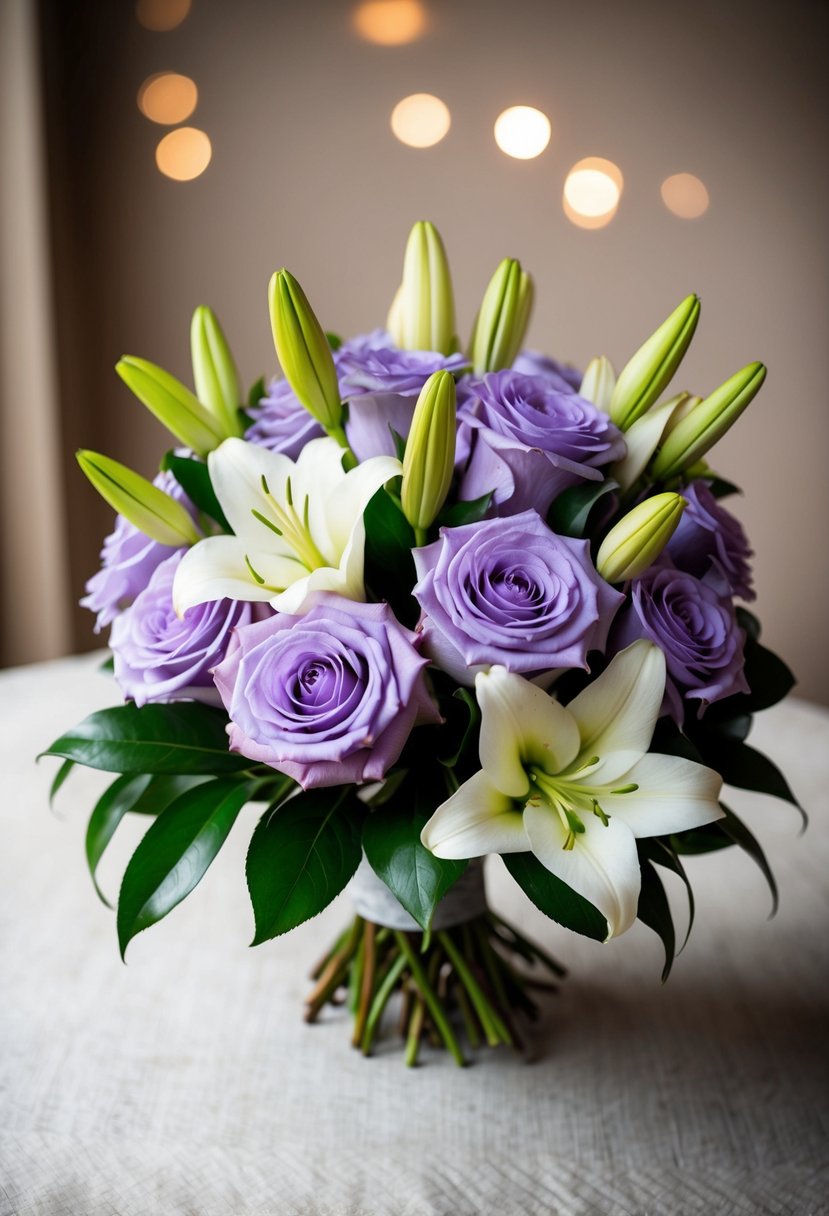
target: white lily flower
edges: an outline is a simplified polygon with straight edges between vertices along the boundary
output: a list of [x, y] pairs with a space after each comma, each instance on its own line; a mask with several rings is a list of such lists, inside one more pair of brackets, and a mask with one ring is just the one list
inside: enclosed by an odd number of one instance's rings
[[718, 801], [722, 780], [716, 771], [682, 758], [648, 752], [664, 692], [666, 673], [664, 654], [653, 644], [641, 639], [616, 656], [603, 673], [565, 708], [527, 680], [497, 665], [476, 676], [476, 691], [482, 714], [480, 753], [482, 769], [440, 806], [423, 829], [421, 842], [439, 858], [462, 859], [486, 854], [530, 851], [551, 872], [597, 908], [608, 922], [608, 939], [627, 930], [636, 918], [641, 878], [635, 838], [664, 835], [697, 827], [723, 817]]
[[297, 461], [235, 438], [228, 439], [207, 457], [213, 489], [234, 534], [205, 538], [188, 551], [176, 571], [173, 592], [174, 607], [179, 616], [195, 604], [225, 598], [269, 602], [277, 611], [299, 614], [314, 591], [332, 591], [352, 600], [364, 600], [364, 512], [369, 501], [385, 482], [401, 474], [403, 466], [395, 457], [373, 457], [346, 473], [342, 467], [343, 448], [327, 436], [307, 443]]

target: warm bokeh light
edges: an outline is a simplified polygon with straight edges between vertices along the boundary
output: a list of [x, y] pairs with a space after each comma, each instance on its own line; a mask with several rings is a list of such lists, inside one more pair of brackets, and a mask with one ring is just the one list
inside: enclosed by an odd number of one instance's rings
[[189, 77], [171, 72], [164, 72], [153, 75], [145, 80], [138, 93], [138, 106], [142, 113], [153, 122], [166, 125], [173, 125], [182, 122], [192, 114], [196, 107], [198, 99], [198, 92], [195, 82]]
[[617, 210], [623, 187], [623, 178], [620, 170], [614, 163], [602, 158], [590, 157], [578, 162], [570, 171], [565, 182], [563, 193], [563, 208], [568, 219], [578, 226], [590, 229], [602, 228], [613, 219]]
[[367, 41], [380, 45], [395, 46], [413, 42], [423, 35], [427, 26], [426, 10], [420, 0], [366, 0], [355, 8], [353, 16], [354, 27], [359, 35]]
[[706, 212], [710, 202], [708, 190], [700, 179], [690, 173], [679, 173], [669, 177], [662, 183], [661, 194], [664, 204], [672, 213], [681, 218], [690, 219], [697, 218]]
[[533, 159], [544, 151], [550, 141], [551, 133], [551, 122], [544, 113], [532, 107], [520, 105], [511, 107], [501, 113], [494, 124], [494, 137], [499, 148], [508, 155], [518, 159]]
[[449, 109], [443, 101], [433, 95], [424, 93], [411, 95], [398, 102], [391, 115], [391, 127], [394, 134], [401, 142], [415, 148], [426, 148], [434, 145], [444, 138], [450, 128], [451, 120]]
[[191, 0], [138, 0], [136, 7], [136, 16], [138, 21], [145, 29], [157, 32], [166, 32], [175, 28], [183, 22], [189, 13], [191, 5]]
[[161, 173], [177, 181], [189, 181], [201, 175], [210, 163], [212, 152], [210, 140], [206, 133], [196, 128], [182, 127], [167, 133], [160, 141], [156, 149], [156, 163]]

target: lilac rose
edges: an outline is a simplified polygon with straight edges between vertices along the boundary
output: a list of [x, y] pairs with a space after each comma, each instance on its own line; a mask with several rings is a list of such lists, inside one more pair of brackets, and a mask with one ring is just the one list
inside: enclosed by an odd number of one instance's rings
[[215, 691], [211, 671], [224, 657], [234, 627], [249, 624], [254, 618], [254, 605], [241, 601], [223, 600], [203, 603], [188, 609], [180, 620], [176, 615], [172, 601], [173, 580], [183, 553], [175, 552], [155, 569], [145, 589], [139, 593], [132, 605], [114, 621], [110, 638], [116, 680], [124, 695], [140, 706], [148, 702], [187, 698], [215, 701]]
[[472, 452], [458, 491], [461, 498], [470, 501], [492, 491], [498, 514], [514, 514], [532, 508], [544, 515], [552, 502], [562, 491], [585, 480], [602, 481], [601, 467], [624, 456], [626, 449], [622, 434], [605, 413], [573, 392], [563, 392], [553, 387], [543, 378], [508, 370], [488, 374], [473, 384], [474, 394], [466, 398], [459, 429], [470, 429]]
[[427, 689], [423, 672], [427, 661], [418, 651], [418, 637], [399, 624], [388, 605], [352, 602], [334, 594], [319, 594], [309, 612], [301, 617], [280, 613], [267, 620], [235, 631], [226, 657], [214, 672], [215, 682], [231, 720], [228, 730], [231, 749], [286, 773], [306, 788], [380, 780], [397, 760], [413, 727], [420, 721], [440, 721]]
[[[97, 614], [94, 630], [98, 633], [113, 622], [120, 612], [124, 610], [147, 585], [152, 574], [161, 563], [179, 550], [152, 540], [122, 516], [118, 514], [113, 532], [104, 541], [101, 556], [101, 569], [86, 582], [86, 594], [79, 603]], [[196, 519], [196, 509], [171, 473], [163, 471], [154, 478], [153, 484], [184, 505]]]
[[348, 402], [349, 410], [346, 431], [350, 446], [360, 462], [376, 455], [396, 455], [392, 430], [404, 438], [408, 435], [416, 400], [427, 379], [436, 371], [444, 369], [458, 373], [469, 364], [462, 354], [445, 356], [437, 352], [402, 350], [390, 345], [382, 346], [348, 347], [341, 359], [343, 399]]
[[583, 373], [572, 366], [563, 364], [556, 360], [539, 352], [531, 350], [522, 350], [513, 362], [512, 369], [523, 374], [543, 377], [555, 388], [563, 392], [578, 392], [583, 379]]
[[414, 552], [419, 581], [413, 592], [423, 611], [421, 625], [426, 655], [460, 682], [472, 685], [477, 669], [499, 663], [512, 672], [530, 674], [566, 668], [585, 667], [588, 650], [605, 648], [609, 626], [624, 597], [598, 576], [591, 560], [588, 542], [555, 535], [534, 510], [512, 516], [441, 530], [440, 540]]
[[613, 650], [622, 649], [641, 636], [656, 643], [665, 653], [668, 676], [662, 712], [670, 714], [680, 726], [683, 719], [683, 699], [699, 702], [698, 715], [702, 716], [707, 705], [730, 695], [750, 691], [744, 673], [744, 632], [737, 621], [732, 600], [716, 587], [674, 567], [669, 560], [663, 560], [631, 584], [631, 605], [614, 629]]
[[687, 504], [677, 527], [667, 547], [667, 552], [677, 567], [709, 582], [719, 581], [728, 592], [748, 601], [756, 598], [752, 583], [751, 558], [753, 554], [742, 524], [730, 512], [720, 505], [705, 481], [694, 481], [682, 490]]

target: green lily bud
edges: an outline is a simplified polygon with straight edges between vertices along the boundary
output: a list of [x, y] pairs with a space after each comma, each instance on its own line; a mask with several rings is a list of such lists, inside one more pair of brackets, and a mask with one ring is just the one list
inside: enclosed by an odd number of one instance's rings
[[593, 358], [586, 368], [579, 391], [579, 396], [593, 404], [604, 412], [608, 412], [611, 398], [616, 382], [615, 372], [611, 363], [604, 355]]
[[202, 537], [188, 512], [182, 504], [144, 478], [119, 462], [93, 451], [79, 450], [76, 455], [80, 467], [91, 483], [111, 506], [144, 534], [161, 544], [176, 547], [194, 544]]
[[448, 371], [440, 370], [429, 377], [420, 393], [415, 408], [403, 459], [403, 472], [401, 490], [401, 503], [405, 517], [417, 531], [426, 530], [435, 519], [447, 496], [454, 472], [456, 425], [456, 391], [454, 379]]
[[198, 306], [194, 312], [191, 325], [191, 352], [195, 387], [198, 398], [219, 421], [227, 436], [241, 436], [243, 428], [239, 413], [241, 391], [236, 367], [224, 334], [214, 313], [207, 306]]
[[703, 398], [684, 391], [672, 400], [677, 401], [677, 405], [671, 413], [664, 428], [662, 439], [667, 438], [681, 421], [685, 418], [702, 402]]
[[220, 422], [203, 406], [189, 389], [173, 376], [151, 362], [137, 357], [125, 356], [116, 364], [116, 372], [138, 398], [179, 441], [199, 455], [204, 456], [218, 446], [228, 436]]
[[704, 456], [731, 426], [756, 395], [766, 376], [766, 367], [758, 362], [753, 362], [734, 375], [694, 408], [676, 425], [663, 444], [652, 466], [654, 479], [665, 481], [676, 476]]
[[393, 343], [402, 349], [404, 339], [402, 323], [402, 310], [403, 288], [402, 284], [397, 289], [388, 313], [386, 323], [386, 328], [391, 337]]
[[519, 352], [528, 326], [534, 298], [534, 286], [530, 275], [522, 271], [520, 262], [515, 259], [506, 258], [500, 263], [486, 289], [476, 321], [470, 345], [474, 373], [478, 375], [510, 366]]
[[409, 236], [405, 253], [399, 310], [399, 332], [402, 340], [398, 343], [403, 349], [436, 351], [448, 356], [455, 348], [455, 318], [452, 282], [444, 246], [436, 228], [428, 220], [415, 223]]
[[300, 285], [286, 269], [273, 273], [269, 287], [270, 317], [277, 356], [284, 373], [299, 400], [327, 431], [342, 441], [342, 406], [335, 367], [329, 342]]
[[666, 546], [678, 524], [687, 501], [678, 493], [663, 493], [648, 498], [628, 512], [607, 534], [598, 552], [596, 566], [599, 574], [609, 583], [620, 583], [637, 577], [650, 567]]
[[687, 350], [695, 331], [700, 312], [700, 300], [693, 293], [684, 300], [632, 357], [619, 376], [610, 402], [609, 411], [612, 419], [624, 431], [653, 404], [670, 380]]

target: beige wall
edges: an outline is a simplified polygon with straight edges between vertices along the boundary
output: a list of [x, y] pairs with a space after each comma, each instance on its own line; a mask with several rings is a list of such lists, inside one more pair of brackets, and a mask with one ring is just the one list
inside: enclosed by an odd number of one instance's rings
[[[768, 641], [796, 667], [803, 695], [829, 700], [829, 664], [824, 625], [827, 597], [825, 468], [829, 423], [825, 383], [826, 265], [825, 94], [821, 90], [823, 5], [802, 0], [787, 5], [734, 2], [660, 3], [433, 0], [431, 33], [413, 46], [385, 49], [360, 43], [350, 31], [348, 3], [195, 0], [190, 17], [174, 33], [152, 34], [138, 28], [131, 4], [44, 5], [45, 59], [50, 90], [67, 443], [100, 446], [149, 470], [159, 454], [163, 434], [118, 383], [110, 368], [122, 352], [145, 355], [186, 376], [190, 311], [202, 301], [217, 308], [248, 380], [274, 369], [264, 293], [271, 270], [286, 263], [301, 279], [327, 327], [347, 334], [380, 324], [398, 278], [403, 242], [412, 220], [431, 217], [444, 235], [454, 270], [464, 330], [495, 262], [506, 253], [521, 257], [535, 275], [539, 292], [531, 342], [576, 363], [602, 351], [619, 364], [682, 296], [693, 289], [703, 297], [703, 317], [679, 385], [704, 393], [752, 358], [769, 364], [768, 383], [742, 423], [719, 447], [716, 464], [747, 493], [735, 506], [756, 544], [759, 605]], [[204, 177], [185, 185], [163, 179], [153, 167], [157, 129], [139, 115], [134, 98], [143, 77], [166, 67], [193, 75], [202, 93], [194, 121], [211, 135], [215, 157]], [[559, 201], [566, 169], [586, 154], [608, 156], [622, 168], [626, 186], [618, 216], [604, 231], [580, 232], [563, 215]], [[388, 129], [388, 113], [400, 96], [432, 91], [448, 102], [454, 122], [447, 138], [432, 150], [413, 151], [396, 142]], [[553, 118], [551, 147], [535, 162], [510, 160], [495, 148], [490, 129], [500, 109], [517, 102], [537, 105]], [[91, 569], [105, 516], [72, 471], [75, 592]], [[698, 222], [678, 221], [660, 204], [659, 182], [678, 170], [696, 173], [709, 185], [712, 207]], [[85, 619], [78, 640], [92, 637]]]

